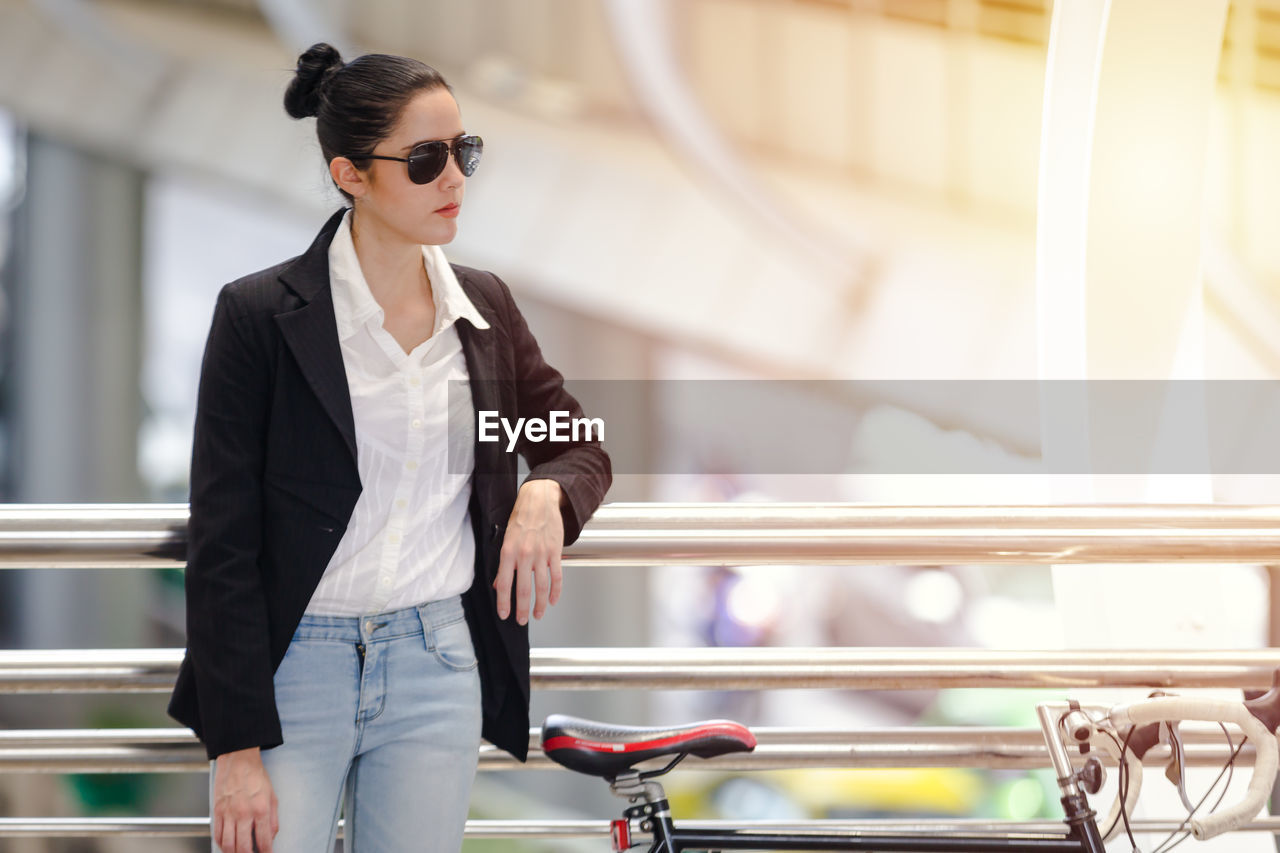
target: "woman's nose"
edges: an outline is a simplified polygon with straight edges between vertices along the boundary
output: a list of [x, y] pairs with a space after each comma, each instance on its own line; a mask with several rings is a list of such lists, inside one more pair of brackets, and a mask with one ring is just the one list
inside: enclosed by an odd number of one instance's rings
[[447, 187], [460, 185], [465, 181], [465, 177], [456, 159], [455, 155], [451, 152], [440, 178], [442, 185]]

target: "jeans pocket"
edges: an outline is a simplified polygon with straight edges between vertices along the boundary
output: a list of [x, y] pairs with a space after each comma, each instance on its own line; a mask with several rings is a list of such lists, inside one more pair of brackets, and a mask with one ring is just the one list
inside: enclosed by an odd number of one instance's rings
[[452, 670], [463, 671], [475, 668], [478, 664], [470, 631], [467, 621], [463, 618], [431, 628], [428, 643], [432, 652], [441, 663]]

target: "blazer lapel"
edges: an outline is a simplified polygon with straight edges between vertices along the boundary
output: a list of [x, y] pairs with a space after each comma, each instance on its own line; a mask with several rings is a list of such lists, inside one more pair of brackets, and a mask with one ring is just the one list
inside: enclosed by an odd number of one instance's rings
[[[307, 250], [280, 272], [279, 278], [305, 301], [301, 307], [274, 315], [282, 336], [324, 409], [342, 434], [354, 467], [357, 461], [354, 418], [338, 336], [335, 313], [329, 281], [328, 248], [346, 210], [344, 206], [330, 217]], [[476, 410], [502, 410], [498, 385], [491, 380], [496, 377], [495, 335], [487, 334], [499, 321], [467, 274], [459, 274], [458, 280], [466, 295], [490, 324], [490, 330], [478, 329], [464, 318], [457, 321], [456, 326], [472, 385], [473, 403]], [[484, 457], [500, 452], [497, 443], [481, 443], [476, 441], [477, 470], [496, 471], [499, 459]]]
[[488, 309], [486, 300], [480, 296], [468, 275], [458, 275], [459, 283], [464, 292], [489, 324], [489, 329], [477, 329], [468, 319], [460, 318], [455, 325], [464, 354], [470, 380], [474, 406], [477, 411], [499, 409], [499, 398], [491, 380], [496, 377], [496, 355], [493, 348], [494, 335], [485, 333], [492, 330], [499, 320]]
[[[470, 275], [461, 273], [455, 268], [460, 286], [471, 301], [489, 324], [489, 329], [479, 329], [463, 317], [455, 323], [467, 367], [474, 411], [503, 411], [499, 382], [492, 381], [498, 376], [494, 329], [500, 320], [489, 308], [488, 303], [471, 281]], [[496, 472], [500, 470], [502, 452], [499, 443], [492, 442], [480, 443], [477, 432], [474, 448], [476, 472]], [[474, 477], [475, 493], [486, 516], [496, 512], [497, 496], [494, 491], [495, 480], [493, 476]]]
[[280, 272], [279, 278], [305, 301], [301, 307], [274, 315], [284, 340], [292, 352], [304, 376], [326, 412], [338, 428], [351, 455], [353, 470], [356, 470], [357, 456], [354, 419], [345, 369], [340, 347], [329, 279], [328, 248], [346, 210], [345, 206], [331, 216], [308, 249]]

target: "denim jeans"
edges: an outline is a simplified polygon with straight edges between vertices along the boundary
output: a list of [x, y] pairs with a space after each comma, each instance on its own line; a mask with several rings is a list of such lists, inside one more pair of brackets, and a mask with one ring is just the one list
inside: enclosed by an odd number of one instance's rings
[[[260, 753], [278, 801], [279, 832], [274, 839], [274, 853], [331, 853], [341, 811], [344, 815], [344, 853], [456, 853], [460, 851], [480, 742], [480, 686], [475, 653], [459, 595], [413, 607], [361, 617], [304, 614], [273, 680], [284, 743]], [[217, 761], [210, 761], [210, 812], [212, 820]]]

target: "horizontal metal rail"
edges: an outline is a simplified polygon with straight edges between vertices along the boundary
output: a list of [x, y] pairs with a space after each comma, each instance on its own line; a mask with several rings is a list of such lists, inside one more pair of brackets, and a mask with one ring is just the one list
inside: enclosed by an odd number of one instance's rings
[[1193, 687], [1270, 688], [1275, 667], [1280, 666], [1280, 649], [1201, 651], [1003, 651], [949, 648], [868, 648], [743, 647], [739, 648], [632, 648], [534, 649], [531, 656], [533, 682], [539, 689], [617, 689], [621, 688], [725, 690], [730, 689], [835, 688], [882, 690], [946, 688], [1011, 688], [1074, 689], [1092, 687]]
[[[955, 833], [990, 835], [1006, 833], [1052, 833], [1064, 830], [1064, 823], [1046, 821], [930, 820], [760, 821], [744, 820], [678, 821], [680, 827], [695, 830], [749, 829], [760, 832], [793, 832], [816, 831], [922, 834]], [[160, 818], [0, 818], [0, 838], [35, 837], [209, 837], [210, 817], [164, 817]], [[546, 840], [588, 838], [610, 839], [610, 825], [608, 820], [572, 820], [554, 821], [469, 819], [466, 824], [466, 839]], [[1147, 819], [1130, 821], [1135, 833], [1167, 833], [1186, 828], [1175, 820]], [[1237, 831], [1280, 834], [1280, 816], [1255, 819]], [[338, 837], [344, 837], [345, 820], [339, 819]]]
[[[1099, 687], [1222, 688], [1261, 689], [1271, 687], [1273, 670], [1280, 665], [1280, 649], [1236, 650], [1099, 651], [1095, 650], [1007, 651], [954, 648], [871, 648], [779, 647], [659, 648], [534, 648], [531, 653], [531, 685], [538, 690], [694, 689], [701, 690], [816, 688], [875, 690], [959, 688], [1035, 688], [1061, 690]], [[0, 650], [0, 694], [32, 693], [171, 692], [184, 649], [137, 649]]]
[[[1214, 505], [1128, 506], [911, 507], [852, 504], [613, 504], [601, 507], [563, 558], [568, 566], [1040, 563], [1272, 562], [1280, 551], [1280, 507]], [[1280, 650], [1181, 652], [995, 652], [965, 649], [644, 649], [534, 649], [532, 657], [532, 685], [540, 690], [841, 688], [902, 689], [969, 687], [1083, 688], [1088, 687], [1268, 687]], [[182, 568], [185, 564], [187, 504], [34, 504], [0, 506], [0, 568]], [[804, 767], [951, 767], [1028, 768], [1048, 765], [1039, 729], [880, 729], [853, 731], [758, 728], [755, 752], [686, 764], [692, 769], [745, 770]], [[0, 731], [0, 772], [208, 772], [204, 748], [186, 728], [155, 729]], [[0, 693], [169, 692], [182, 657], [183, 649], [0, 651]], [[209, 817], [188, 818], [0, 818], [0, 837], [137, 836], [208, 836]], [[744, 826], [769, 831], [1053, 832], [1061, 823], [950, 821], [743, 822], [707, 821], [686, 824], [695, 830]], [[606, 838], [608, 821], [470, 821], [466, 837], [501, 839]], [[1217, 731], [1188, 729], [1184, 734], [1190, 764], [1219, 765], [1229, 752]], [[479, 752], [483, 770], [557, 767], [540, 752], [535, 728], [527, 764], [487, 744]], [[1138, 821], [1137, 831], [1172, 831], [1175, 821]], [[1252, 831], [1280, 832], [1280, 817], [1252, 822]], [[1166, 760], [1167, 747], [1156, 747], [1146, 757], [1155, 764]]]
[[0, 568], [182, 568], [185, 564], [186, 523], [189, 513], [188, 504], [11, 504], [0, 507]]
[[[687, 761], [683, 768], [719, 771], [760, 770], [795, 768], [865, 768], [958, 767], [1028, 769], [1050, 766], [1043, 737], [1039, 728], [930, 727], [835, 730], [777, 727], [752, 728], [759, 744], [753, 752]], [[47, 773], [163, 772], [207, 772], [210, 766], [203, 746], [187, 728], [167, 727], [143, 729], [0, 730], [0, 772]], [[1182, 730], [1188, 765], [1223, 766], [1230, 754], [1220, 729], [1186, 726]], [[524, 769], [560, 769], [541, 752], [538, 728], [530, 731], [529, 762], [522, 763], [487, 742], [480, 747], [479, 768], [484, 771], [506, 771]], [[1146, 762], [1163, 766], [1169, 759], [1168, 747], [1157, 746], [1147, 753]], [[1253, 763], [1253, 748], [1245, 746], [1236, 763]]]
[[[796, 564], [897, 564], [1187, 562], [1268, 563], [1280, 552], [1280, 507], [1235, 505], [1136, 505], [919, 507], [829, 503], [609, 503], [599, 509], [564, 556], [563, 564], [600, 566]], [[187, 504], [12, 504], [0, 508], [0, 568], [182, 568], [184, 562]]]

